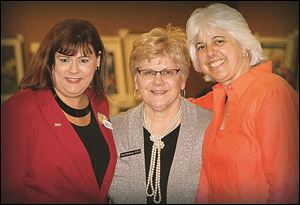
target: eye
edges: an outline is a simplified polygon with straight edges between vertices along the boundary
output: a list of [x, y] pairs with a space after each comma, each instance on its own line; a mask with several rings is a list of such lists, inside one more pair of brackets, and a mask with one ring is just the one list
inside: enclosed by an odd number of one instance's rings
[[151, 76], [156, 74], [156, 72], [151, 70], [146, 70], [145, 72], [144, 70], [144, 75], [147, 76]]
[[205, 45], [203, 44], [198, 43], [196, 46], [196, 49], [199, 51], [204, 49], [205, 47]]
[[149, 71], [145, 70], [141, 70], [139, 71], [142, 76], [146, 76], [149, 75]]
[[64, 57], [60, 57], [58, 60], [63, 63], [68, 63], [70, 60], [69, 59]]
[[215, 41], [215, 44], [218, 45], [222, 45], [224, 42], [224, 40], [219, 39]]
[[173, 74], [173, 70], [165, 70], [161, 72], [163, 74], [161, 75], [168, 76], [172, 76]]
[[89, 59], [83, 58], [85, 59], [81, 59], [78, 61], [82, 64], [87, 64], [89, 61]]

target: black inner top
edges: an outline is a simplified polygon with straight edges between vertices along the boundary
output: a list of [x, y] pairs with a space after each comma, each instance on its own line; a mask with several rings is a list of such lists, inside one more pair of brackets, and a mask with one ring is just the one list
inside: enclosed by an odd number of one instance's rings
[[[161, 140], [164, 142], [164, 147], [161, 151], [161, 164], [160, 177], [161, 199], [161, 204], [166, 204], [167, 202], [166, 194], [167, 192], [168, 177], [169, 177], [170, 170], [174, 156], [175, 151], [178, 137], [180, 128], [179, 124], [176, 129], [175, 129]], [[152, 148], [153, 143], [150, 139], [150, 134], [147, 129], [144, 128], [144, 149], [145, 157], [146, 179], [146, 184], [147, 182], [150, 164]], [[147, 204], [154, 204], [153, 197], [147, 197]], [[155, 186], [155, 178], [156, 168], [154, 171], [153, 179], [153, 183]], [[157, 201], [158, 199], [158, 194], [156, 199]]]
[[63, 111], [75, 117], [80, 117], [85, 116], [91, 111], [91, 116], [90, 123], [85, 126], [78, 126], [72, 123], [71, 123], [77, 134], [81, 140], [85, 147], [88, 152], [89, 156], [99, 188], [100, 190], [102, 183], [103, 179], [109, 163], [110, 157], [110, 152], [108, 146], [100, 129], [98, 125], [90, 104], [90, 101], [86, 108], [82, 109], [76, 109], [69, 106], [64, 103], [58, 96], [53, 88], [51, 90], [57, 102]]
[[84, 145], [89, 154], [90, 160], [97, 180], [99, 189], [101, 188], [101, 186], [110, 158], [110, 154], [108, 146], [94, 116], [93, 111], [91, 114], [91, 121], [89, 125], [85, 126], [78, 126], [72, 123], [71, 123]]

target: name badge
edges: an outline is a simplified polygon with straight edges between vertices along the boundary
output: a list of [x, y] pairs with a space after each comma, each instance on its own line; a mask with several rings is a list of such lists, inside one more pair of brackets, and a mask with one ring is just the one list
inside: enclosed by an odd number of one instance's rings
[[120, 153], [120, 158], [121, 158], [129, 156], [139, 154], [141, 153], [141, 149], [136, 149], [138, 150], [134, 150], [126, 152]]

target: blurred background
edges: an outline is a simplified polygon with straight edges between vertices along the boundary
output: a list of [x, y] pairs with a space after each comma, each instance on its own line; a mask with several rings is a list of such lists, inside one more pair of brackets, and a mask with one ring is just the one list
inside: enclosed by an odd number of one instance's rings
[[[128, 59], [131, 43], [138, 34], [150, 31], [153, 27], [165, 27], [168, 23], [185, 29], [186, 22], [191, 14], [196, 8], [205, 6], [212, 1], [72, 1], [1, 1], [1, 103], [17, 90], [17, 83], [26, 70], [32, 57], [36, 51], [41, 40], [52, 26], [63, 19], [74, 18], [86, 19], [95, 25], [100, 35], [104, 37], [110, 54], [112, 54], [111, 64], [112, 68], [111, 76], [112, 84], [118, 87], [112, 89], [112, 95], [117, 97], [110, 101], [112, 105], [112, 114], [116, 114], [137, 104], [133, 97], [133, 86], [128, 69]], [[299, 90], [299, 48], [298, 44], [299, 24], [299, 1], [225, 1], [225, 3], [233, 7], [242, 13], [248, 23], [250, 28], [260, 39], [266, 52], [275, 62], [276, 72], [286, 78], [296, 90]], [[213, 84], [204, 82], [201, 75], [192, 68], [187, 82], [186, 91], [186, 97], [198, 97], [210, 90]]]

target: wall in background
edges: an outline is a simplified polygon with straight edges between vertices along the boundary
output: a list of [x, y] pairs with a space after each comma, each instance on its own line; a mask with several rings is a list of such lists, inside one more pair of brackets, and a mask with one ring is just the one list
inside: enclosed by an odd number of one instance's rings
[[[139, 33], [148, 32], [154, 27], [163, 27], [169, 23], [175, 26], [185, 27], [186, 22], [190, 15], [195, 9], [206, 5], [209, 1], [152, 1], [137, 2], [127, 1], [104, 1], [90, 2], [86, 1], [62, 2], [57, 1], [35, 2], [1, 1], [1, 36], [7, 36], [19, 34], [23, 35], [24, 39], [24, 67], [27, 68], [30, 58], [29, 46], [31, 42], [40, 42], [49, 29], [60, 20], [70, 18], [81, 18], [91, 21], [96, 27], [101, 35], [118, 35], [119, 28], [128, 28], [130, 32]], [[239, 10], [244, 16], [253, 32], [263, 36], [285, 36], [299, 28], [299, 1], [248, 1], [244, 2], [238, 1], [226, 1], [226, 3]], [[188, 97], [194, 97], [198, 95], [200, 90], [204, 86], [209, 85], [203, 81], [201, 76], [192, 69], [187, 84], [186, 93]]]

